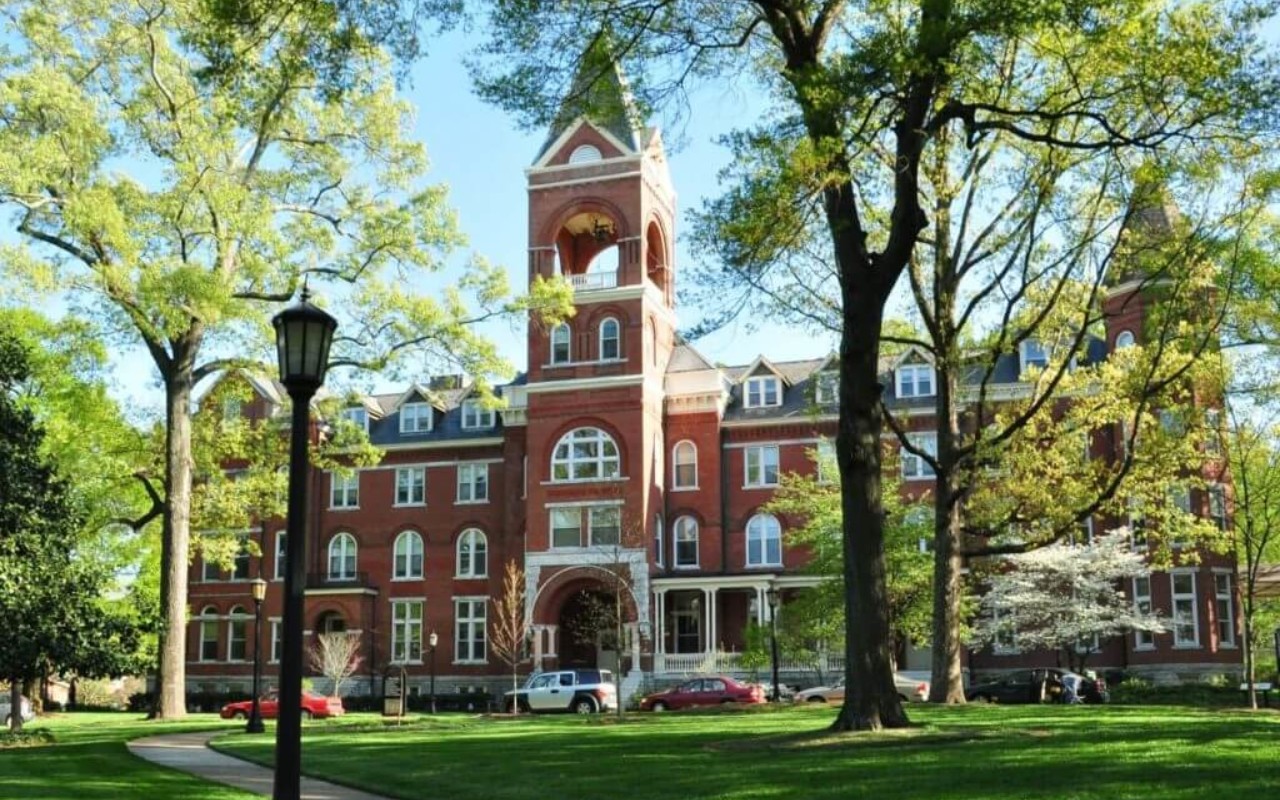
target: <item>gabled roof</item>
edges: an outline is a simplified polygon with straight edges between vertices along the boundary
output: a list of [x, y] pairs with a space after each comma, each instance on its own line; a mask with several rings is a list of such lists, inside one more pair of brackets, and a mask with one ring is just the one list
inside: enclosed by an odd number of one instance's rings
[[764, 356], [760, 355], [739, 375], [737, 382], [741, 383], [751, 377], [755, 376], [762, 370], [768, 371], [781, 379], [785, 385], [789, 386], [794, 383], [793, 377], [783, 372]]
[[645, 143], [643, 139], [644, 127], [618, 62], [611, 55], [605, 37], [601, 36], [584, 53], [568, 94], [550, 127], [547, 138], [534, 159], [535, 165], [585, 117], [592, 121], [593, 126], [620, 144], [624, 152], [631, 154], [638, 153]]
[[666, 372], [670, 373], [709, 370], [714, 370], [718, 368], [704, 357], [699, 351], [686, 341], [677, 336], [676, 345], [667, 364]]
[[413, 383], [402, 393], [396, 396], [395, 400], [388, 409], [388, 413], [399, 411], [401, 407], [417, 398], [428, 403], [441, 410], [446, 409], [438, 400], [435, 393], [417, 383]]
[[914, 356], [928, 364], [933, 365], [934, 361], [933, 355], [926, 349], [918, 345], [908, 345], [901, 353], [889, 357], [889, 368], [895, 370], [904, 363], [906, 363], [909, 357]]

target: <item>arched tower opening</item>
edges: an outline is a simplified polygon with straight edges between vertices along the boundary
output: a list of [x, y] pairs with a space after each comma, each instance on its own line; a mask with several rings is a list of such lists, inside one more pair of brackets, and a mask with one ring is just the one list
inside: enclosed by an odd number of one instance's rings
[[661, 229], [656, 221], [651, 221], [648, 225], [645, 233], [646, 267], [646, 276], [661, 292], [668, 306], [673, 305], [674, 301], [673, 289], [674, 289], [666, 242]]
[[562, 226], [555, 236], [556, 272], [564, 276], [577, 288], [601, 289], [616, 286], [620, 267], [619, 234], [619, 223], [608, 214], [597, 211], [584, 211], [573, 215]]

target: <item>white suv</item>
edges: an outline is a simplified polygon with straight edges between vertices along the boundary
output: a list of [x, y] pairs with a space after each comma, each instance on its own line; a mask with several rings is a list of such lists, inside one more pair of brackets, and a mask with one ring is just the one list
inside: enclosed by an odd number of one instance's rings
[[567, 711], [584, 714], [610, 710], [617, 707], [617, 690], [609, 670], [588, 669], [584, 668], [533, 674], [527, 681], [524, 687], [516, 691], [505, 693], [504, 708], [509, 712], [518, 707], [522, 711], [544, 712]]

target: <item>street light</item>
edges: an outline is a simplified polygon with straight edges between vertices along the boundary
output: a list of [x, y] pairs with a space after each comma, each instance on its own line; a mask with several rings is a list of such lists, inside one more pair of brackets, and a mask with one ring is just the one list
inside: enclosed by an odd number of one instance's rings
[[770, 629], [771, 651], [772, 681], [771, 700], [776, 703], [779, 699], [779, 660], [776, 623], [776, 616], [780, 598], [778, 590], [773, 585], [766, 592], [767, 601], [770, 609]]
[[436, 667], [435, 658], [438, 641], [438, 637], [435, 631], [431, 631], [428, 638], [428, 642], [430, 654], [430, 713], [435, 714], [437, 709], [436, 706], [436, 692], [435, 687]]
[[250, 717], [246, 726], [246, 733], [261, 733], [265, 730], [260, 711], [261, 654], [262, 646], [261, 621], [262, 604], [265, 598], [268, 583], [259, 576], [251, 584], [253, 598], [255, 605], [255, 635], [254, 658], [253, 687], [253, 698]]
[[288, 508], [287, 515], [282, 648], [278, 696], [279, 701], [273, 798], [277, 800], [300, 800], [300, 763], [301, 695], [306, 554], [306, 526], [309, 412], [311, 399], [324, 380], [330, 347], [337, 324], [335, 319], [309, 302], [309, 295], [304, 286], [300, 302], [275, 316], [272, 322], [276, 332], [280, 377], [292, 401]]

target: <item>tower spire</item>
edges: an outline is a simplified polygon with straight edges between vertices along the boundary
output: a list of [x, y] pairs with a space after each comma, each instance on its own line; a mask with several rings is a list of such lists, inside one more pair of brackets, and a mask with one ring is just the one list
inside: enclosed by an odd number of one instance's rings
[[636, 153], [643, 147], [643, 121], [620, 66], [611, 54], [606, 35], [601, 33], [583, 54], [569, 91], [551, 125], [546, 139], [538, 151], [535, 162], [580, 118], [586, 117]]

